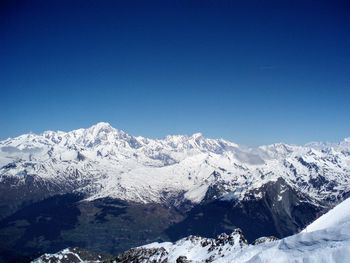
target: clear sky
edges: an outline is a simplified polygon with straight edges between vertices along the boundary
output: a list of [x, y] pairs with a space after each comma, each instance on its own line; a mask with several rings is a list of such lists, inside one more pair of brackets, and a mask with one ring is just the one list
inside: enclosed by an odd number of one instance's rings
[[41, 132], [45, 130], [68, 130], [89, 126], [100, 121], [105, 121], [131, 134], [152, 137], [162, 137], [168, 134], [190, 134], [201, 131], [207, 137], [228, 139], [239, 143], [252, 145], [281, 142], [301, 144], [312, 140], [337, 141], [350, 136], [350, 4], [346, 1], [248, 1], [87, 1], [44, 0], [28, 1], [3, 0], [0, 5], [0, 87], [1, 91], [0, 116], [0, 138], [6, 138], [29, 132]]

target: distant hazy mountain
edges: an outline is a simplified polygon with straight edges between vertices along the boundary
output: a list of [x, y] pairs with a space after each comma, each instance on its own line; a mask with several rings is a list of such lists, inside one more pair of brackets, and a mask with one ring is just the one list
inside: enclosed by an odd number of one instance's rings
[[65, 132], [48, 131], [41, 134], [26, 134], [0, 142], [0, 250], [3, 260], [11, 259], [18, 250], [25, 255], [36, 255], [41, 252], [53, 252], [68, 246], [77, 246], [93, 249], [98, 252], [113, 253], [154, 241], [173, 241], [192, 234], [214, 237], [223, 232], [230, 233], [237, 227], [241, 228], [250, 242], [259, 237], [273, 235], [280, 238], [298, 232], [320, 214], [348, 196], [350, 192], [350, 138], [338, 143], [312, 143], [302, 146], [278, 144], [249, 148], [221, 139], [208, 139], [199, 134], [170, 136], [157, 140], [132, 136], [112, 127], [107, 123], [99, 123], [89, 128]]

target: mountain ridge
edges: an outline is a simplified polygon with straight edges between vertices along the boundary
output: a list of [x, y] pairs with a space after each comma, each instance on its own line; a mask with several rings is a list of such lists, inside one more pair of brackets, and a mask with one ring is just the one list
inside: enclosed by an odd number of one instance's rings
[[[13, 176], [20, 174], [34, 174], [45, 180], [52, 180], [61, 181], [67, 174], [77, 178], [76, 182], [81, 181], [94, 181], [94, 185], [81, 183], [79, 189], [84, 192], [97, 192], [87, 198], [93, 199], [110, 196], [117, 190], [121, 190], [124, 186], [133, 188], [135, 182], [142, 183], [142, 189], [134, 189], [139, 195], [127, 196], [113, 196], [119, 198], [124, 197], [133, 201], [146, 202], [160, 202], [159, 194], [161, 190], [179, 193], [185, 191], [185, 198], [194, 203], [202, 201], [209, 186], [220, 178], [227, 183], [226, 194], [243, 198], [245, 193], [241, 194], [237, 190], [237, 184], [243, 184], [245, 189], [254, 189], [269, 181], [277, 180], [281, 175], [285, 174], [284, 179], [288, 181], [296, 180], [291, 185], [298, 184], [297, 177], [292, 179], [293, 173], [306, 174], [308, 180], [317, 184], [318, 177], [312, 176], [320, 170], [327, 175], [323, 180], [328, 181], [329, 177], [336, 176], [342, 187], [349, 179], [342, 174], [350, 172], [350, 142], [346, 140], [337, 144], [328, 145], [323, 147], [319, 144], [310, 146], [300, 146], [284, 144], [275, 144], [249, 148], [221, 139], [208, 139], [197, 133], [191, 136], [175, 135], [155, 140], [142, 137], [134, 137], [114, 128], [110, 124], [102, 122], [86, 129], [79, 129], [68, 132], [58, 132], [46, 131], [39, 135], [31, 134], [23, 135], [0, 142], [0, 178]], [[236, 188], [228, 185], [236, 180]], [[254, 185], [253, 179], [261, 181]], [[165, 183], [159, 186], [159, 179]], [[144, 195], [145, 191], [149, 190], [150, 194]], [[59, 175], [64, 170], [65, 175]], [[248, 179], [244, 179], [243, 172]], [[318, 195], [316, 190], [313, 195]]]

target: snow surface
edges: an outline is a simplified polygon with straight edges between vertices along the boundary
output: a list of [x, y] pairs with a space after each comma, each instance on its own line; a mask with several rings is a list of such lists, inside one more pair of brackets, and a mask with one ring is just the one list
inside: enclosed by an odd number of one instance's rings
[[348, 225], [349, 228], [350, 226], [350, 198], [344, 201], [335, 207], [306, 227], [302, 232], [306, 233], [307, 232], [311, 232], [325, 229], [329, 228], [333, 226], [341, 227], [344, 225]]

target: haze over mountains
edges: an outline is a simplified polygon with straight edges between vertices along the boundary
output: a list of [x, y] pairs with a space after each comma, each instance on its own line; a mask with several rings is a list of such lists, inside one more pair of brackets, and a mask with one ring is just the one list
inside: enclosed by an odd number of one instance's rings
[[99, 123], [89, 128], [65, 132], [48, 131], [41, 134], [28, 134], [0, 141], [0, 238], [3, 260], [14, 259], [18, 250], [26, 257], [46, 252], [54, 252], [69, 246], [77, 246], [107, 253], [117, 253], [129, 248], [157, 241], [174, 241], [192, 234], [213, 237], [224, 232], [229, 234], [238, 226], [250, 243], [258, 237], [272, 235], [281, 238], [298, 232], [324, 212], [350, 195], [350, 138], [337, 143], [312, 143], [301, 146], [280, 143], [251, 148], [221, 139], [208, 139], [201, 134], [168, 136], [163, 139], [150, 139], [142, 137], [135, 137], [113, 127], [107, 123]]

